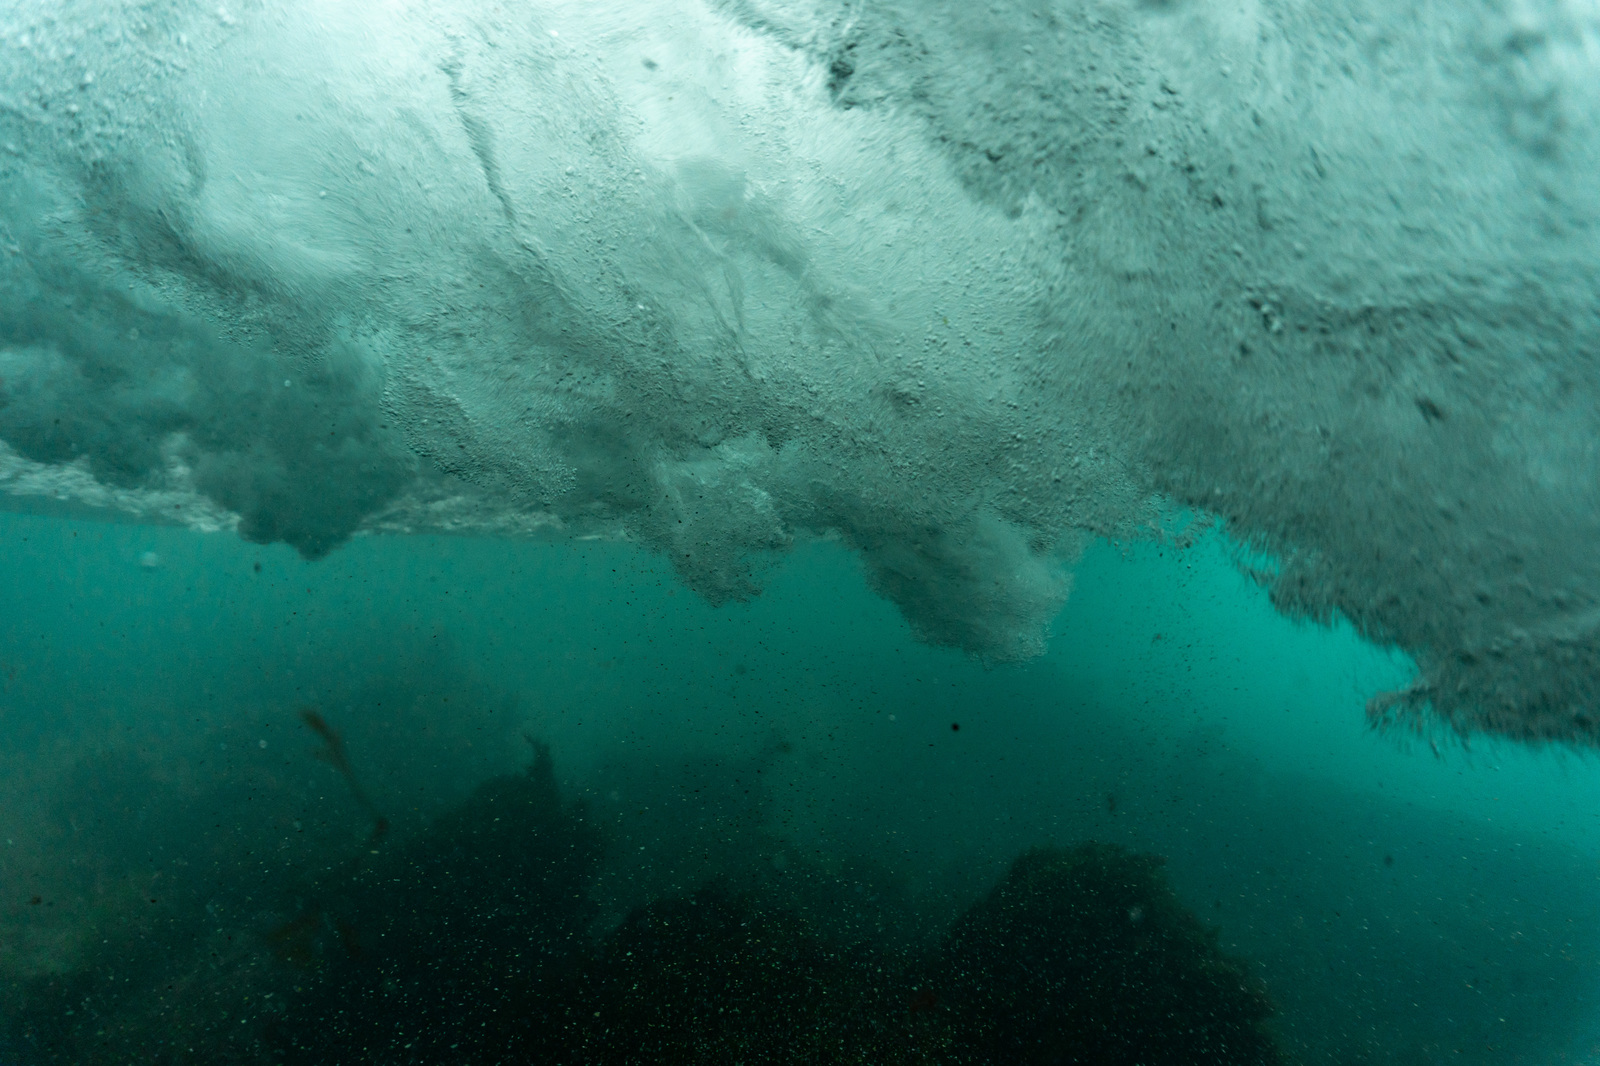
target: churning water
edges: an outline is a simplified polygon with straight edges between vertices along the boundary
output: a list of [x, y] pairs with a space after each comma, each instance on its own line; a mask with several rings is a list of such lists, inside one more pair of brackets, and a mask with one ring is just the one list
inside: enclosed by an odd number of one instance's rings
[[0, 2], [0, 1064], [65, 1063], [1600, 1063], [1600, 625], [1600, 8], [1594, 0], [1001, 0], [546, 0]]

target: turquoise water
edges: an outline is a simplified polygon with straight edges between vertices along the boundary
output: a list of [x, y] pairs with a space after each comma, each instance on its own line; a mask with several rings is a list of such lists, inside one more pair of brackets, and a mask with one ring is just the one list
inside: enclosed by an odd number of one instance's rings
[[[5, 956], [16, 1061], [64, 1061], [48, 1042], [70, 1032], [81, 1056], [84, 1020], [53, 1030], [52, 1013], [72, 1009], [110, 1033], [134, 1032], [132, 997], [163, 963], [183, 971], [194, 943], [174, 938], [170, 959], [51, 1000], [76, 972], [119, 967], [94, 941], [160, 939], [132, 894], [211, 865], [184, 905], [207, 908], [220, 936], [267, 941], [306, 865], [360, 850], [366, 817], [296, 712], [315, 705], [340, 735], [362, 786], [402, 840], [462, 801], [477, 783], [527, 762], [526, 734], [549, 744], [562, 793], [584, 799], [605, 833], [606, 858], [593, 888], [602, 927], [640, 903], [751, 861], [770, 873], [813, 861], [885, 898], [877, 928], [907, 945], [935, 936], [1031, 846], [1099, 840], [1162, 856], [1178, 897], [1259, 973], [1279, 1011], [1272, 1025], [1293, 1057], [1304, 1062], [1593, 1062], [1600, 1026], [1600, 769], [1587, 757], [1502, 742], [1377, 733], [1365, 727], [1365, 699], [1410, 680], [1409, 662], [1350, 633], [1287, 622], [1237, 569], [1218, 535], [1187, 549], [1096, 544], [1084, 557], [1044, 658], [1002, 666], [915, 642], [894, 609], [867, 592], [854, 558], [827, 541], [797, 549], [754, 602], [715, 609], [683, 590], [654, 557], [627, 544], [371, 536], [310, 564], [284, 550], [181, 529], [9, 515], [3, 521], [3, 834]], [[205, 1033], [217, 1004], [176, 995], [163, 1004]], [[695, 828], [681, 806], [689, 781], [709, 792]], [[317, 848], [280, 843], [290, 819], [322, 838]], [[743, 843], [713, 855], [700, 836], [726, 832]]]
[[1596, 0], [77, 0], [0, 0], [0, 1066], [625, 1066], [1405, 1066], [1600, 1063], [1600, 8]]

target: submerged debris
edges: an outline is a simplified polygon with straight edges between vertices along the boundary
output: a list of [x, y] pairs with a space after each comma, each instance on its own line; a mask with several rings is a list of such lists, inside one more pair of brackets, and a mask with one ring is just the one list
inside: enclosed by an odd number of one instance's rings
[[349, 761], [342, 738], [327, 722], [315, 707], [305, 707], [299, 713], [302, 721], [324, 741], [324, 747], [317, 753], [317, 757], [333, 766], [345, 780], [354, 798], [373, 823], [373, 829], [368, 844], [369, 848], [374, 846], [386, 836], [389, 826], [388, 820], [380, 811], [358, 779]]

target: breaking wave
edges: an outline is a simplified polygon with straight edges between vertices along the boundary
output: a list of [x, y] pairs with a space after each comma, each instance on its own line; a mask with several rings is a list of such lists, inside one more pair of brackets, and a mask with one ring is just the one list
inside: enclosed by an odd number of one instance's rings
[[1085, 537], [1149, 535], [1183, 511], [1220, 519], [1238, 544], [1277, 560], [1263, 577], [1281, 610], [1325, 621], [1337, 615], [1417, 658], [1417, 685], [1374, 706], [1380, 716], [1435, 712], [1459, 729], [1588, 742], [1600, 739], [1600, 189], [1600, 9], [1590, 0], [1222, 5], [1201, 0], [1032, 0], [977, 6], [939, 0], [548, 0], [525, 10], [484, 3], [78, 3], [0, 7], [0, 480], [15, 498], [61, 497], [326, 553], [360, 530], [462, 529], [635, 537], [670, 558], [684, 582], [715, 602], [755, 595], [766, 564], [799, 536], [839, 536], [922, 637], [1000, 659], [1035, 655], [1069, 588], [1069, 566]]

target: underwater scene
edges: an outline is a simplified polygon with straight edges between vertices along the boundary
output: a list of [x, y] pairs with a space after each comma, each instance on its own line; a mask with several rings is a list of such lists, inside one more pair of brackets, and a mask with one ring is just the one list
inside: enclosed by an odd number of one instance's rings
[[1600, 111], [1600, 0], [0, 0], [0, 1064], [646, 1064], [1600, 1066]]

